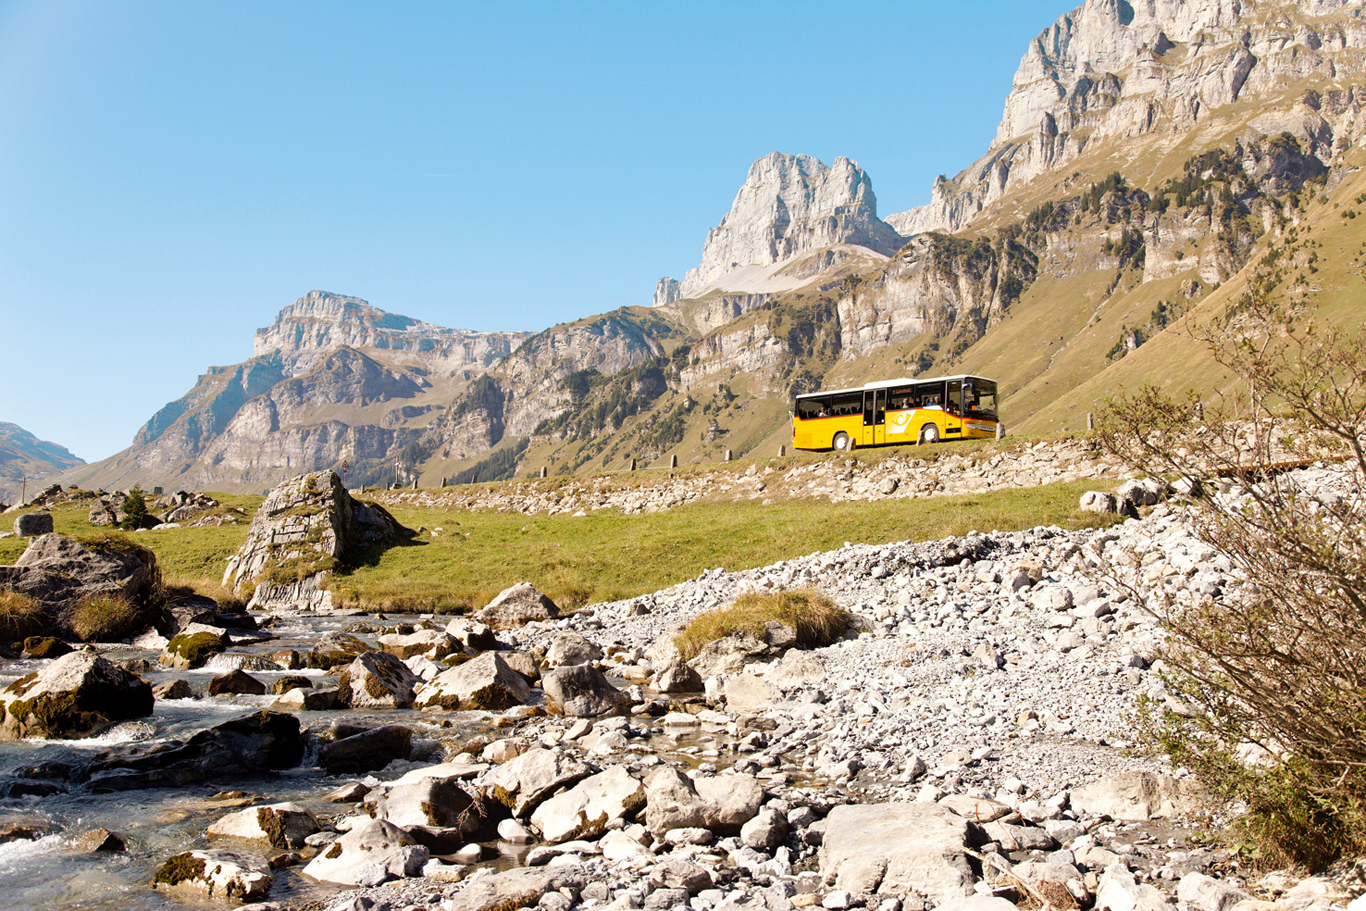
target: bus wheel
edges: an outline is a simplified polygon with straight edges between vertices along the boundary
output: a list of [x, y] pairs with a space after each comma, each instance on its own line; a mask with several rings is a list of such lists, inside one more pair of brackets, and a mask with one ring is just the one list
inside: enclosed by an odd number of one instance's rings
[[930, 444], [937, 442], [939, 438], [938, 427], [933, 424], [927, 424], [922, 428], [920, 436], [920, 442]]
[[845, 452], [854, 450], [854, 442], [845, 432], [840, 432], [834, 438], [832, 442], [833, 449]]

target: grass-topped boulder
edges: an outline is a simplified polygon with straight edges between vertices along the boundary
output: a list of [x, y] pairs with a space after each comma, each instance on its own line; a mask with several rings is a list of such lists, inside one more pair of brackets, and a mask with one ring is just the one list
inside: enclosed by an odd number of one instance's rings
[[161, 576], [154, 552], [122, 534], [106, 533], [77, 538], [49, 533], [33, 540], [13, 566], [0, 567], [0, 638], [23, 632], [28, 635], [65, 635], [88, 641], [120, 640], [151, 626], [159, 611]]
[[320, 584], [326, 575], [348, 560], [354, 560], [366, 551], [413, 535], [380, 506], [353, 500], [334, 471], [323, 471], [297, 477], [272, 488], [254, 515], [247, 539], [229, 560], [222, 582], [240, 596], [250, 592], [252, 608], [330, 608], [330, 595]]
[[841, 637], [848, 627], [852, 616], [821, 592], [809, 589], [773, 592], [752, 592], [742, 595], [729, 607], [699, 615], [672, 639], [679, 659], [690, 664], [704, 676], [720, 673], [735, 673], [751, 662], [770, 658], [793, 646], [810, 648], [827, 645]]

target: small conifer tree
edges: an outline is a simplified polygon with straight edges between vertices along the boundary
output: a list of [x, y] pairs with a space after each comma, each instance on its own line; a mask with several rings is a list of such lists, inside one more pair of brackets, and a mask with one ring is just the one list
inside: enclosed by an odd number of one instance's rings
[[146, 504], [144, 494], [139, 485], [135, 485], [125, 497], [121, 506], [122, 516], [120, 527], [126, 530], [134, 530], [148, 526], [150, 517]]

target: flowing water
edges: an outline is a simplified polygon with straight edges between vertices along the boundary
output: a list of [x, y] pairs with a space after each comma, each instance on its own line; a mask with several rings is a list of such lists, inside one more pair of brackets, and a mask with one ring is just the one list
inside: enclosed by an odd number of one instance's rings
[[[246, 802], [222, 793], [235, 790], [265, 802], [296, 801], [312, 809], [323, 821], [353, 812], [351, 805], [325, 803], [320, 797], [352, 777], [327, 776], [308, 755], [299, 768], [180, 787], [94, 794], [80, 785], [70, 785], [70, 793], [0, 799], [0, 828], [10, 821], [34, 825], [53, 834], [34, 840], [16, 840], [0, 845], [0, 911], [52, 911], [56, 909], [162, 909], [204, 908], [193, 899], [162, 894], [147, 888], [156, 869], [172, 854], [193, 848], [219, 847], [264, 853], [259, 846], [206, 840], [207, 825]], [[0, 742], [0, 776], [44, 762], [60, 762], [76, 768], [100, 751], [123, 745], [183, 739], [222, 722], [272, 705], [275, 695], [157, 700], [153, 716], [120, 725], [94, 738], [75, 741]], [[436, 717], [405, 710], [348, 710], [297, 713], [304, 728], [323, 732], [339, 718], [361, 726], [403, 722], [414, 730], [414, 740], [460, 742], [490, 729], [490, 715], [458, 712]], [[272, 630], [273, 640], [232, 648], [231, 653], [265, 656], [285, 648], [307, 649], [320, 635], [351, 625], [357, 618], [294, 617]], [[116, 645], [105, 652], [114, 661], [148, 660], [153, 669], [139, 674], [151, 685], [178, 678], [188, 679], [196, 692], [203, 693], [210, 678], [230, 669], [232, 659], [218, 659], [207, 668], [191, 671], [167, 671], [156, 667], [157, 651]], [[276, 871], [270, 900], [291, 901], [329, 894], [337, 889], [301, 876], [296, 868]], [[124, 837], [128, 847], [125, 853], [79, 853], [70, 844], [72, 837], [101, 826]], [[38, 661], [0, 661], [0, 688], [42, 666]], [[336, 681], [317, 671], [258, 670], [250, 666], [247, 672], [268, 685], [285, 674], [306, 674], [329, 686]], [[389, 624], [409, 619], [390, 617]]]

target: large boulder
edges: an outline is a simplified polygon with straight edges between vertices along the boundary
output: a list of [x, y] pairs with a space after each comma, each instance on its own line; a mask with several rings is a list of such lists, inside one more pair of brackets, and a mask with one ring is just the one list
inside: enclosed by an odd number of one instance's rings
[[0, 721], [0, 741], [32, 737], [70, 739], [91, 736], [119, 722], [149, 715], [153, 712], [154, 698], [150, 686], [135, 675], [93, 652], [76, 651], [55, 659], [41, 671], [21, 677], [0, 692], [0, 700], [3, 704], [3, 717]]
[[744, 824], [757, 814], [763, 802], [764, 792], [756, 779], [747, 774], [729, 773], [713, 776], [700, 776], [693, 781], [672, 768], [664, 768], [653, 774], [647, 781], [646, 826], [657, 839], [670, 829], [701, 827], [723, 835], [737, 835]]
[[251, 695], [264, 695], [267, 691], [264, 683], [241, 669], [235, 669], [225, 674], [214, 677], [209, 681], [207, 688], [208, 695], [215, 696], [236, 694]]
[[304, 661], [308, 667], [326, 670], [336, 667], [345, 667], [361, 655], [373, 651], [367, 644], [352, 634], [341, 632], [326, 633], [317, 640], [305, 656]]
[[579, 664], [552, 670], [542, 677], [542, 686], [550, 710], [567, 716], [592, 717], [615, 713], [623, 709], [629, 702], [628, 697], [609, 682], [604, 674], [591, 664]]
[[511, 629], [522, 626], [529, 622], [553, 619], [559, 617], [559, 609], [549, 598], [538, 591], [527, 581], [512, 586], [499, 594], [477, 614], [477, 618], [495, 630]]
[[[229, 560], [222, 582], [241, 595], [248, 586], [256, 585], [251, 606], [262, 608], [298, 606], [278, 600], [281, 591], [293, 593], [293, 584], [311, 580], [315, 583], [341, 560], [414, 534], [402, 526], [382, 507], [353, 500], [334, 471], [323, 471], [297, 477], [276, 486], [267, 495], [254, 516], [246, 540]], [[268, 605], [267, 598], [276, 598]]]
[[555, 843], [576, 839], [597, 837], [612, 821], [625, 819], [635, 814], [645, 805], [646, 793], [641, 783], [622, 766], [612, 766], [602, 772], [587, 778], [568, 790], [542, 802], [532, 814], [531, 821], [541, 832], [546, 842]]
[[1145, 821], [1154, 817], [1180, 816], [1198, 812], [1200, 808], [1200, 794], [1191, 783], [1146, 771], [1131, 771], [1116, 774], [1072, 790], [1070, 796], [1071, 808], [1081, 815], [1104, 816], [1123, 821]]
[[588, 766], [562, 751], [538, 747], [526, 751], [502, 764], [484, 777], [483, 784], [488, 794], [519, 817], [524, 817], [543, 800], [561, 788], [587, 777], [592, 772]]
[[301, 848], [308, 836], [319, 831], [321, 827], [315, 815], [304, 806], [289, 802], [253, 807], [230, 813], [209, 826], [207, 832], [208, 836], [219, 838], [236, 838], [263, 842], [273, 848], [282, 849]]
[[15, 534], [21, 537], [34, 537], [52, 533], [54, 528], [52, 514], [45, 511], [17, 516], [14, 525]]
[[377, 885], [390, 879], [419, 876], [430, 855], [427, 848], [419, 844], [406, 831], [384, 820], [373, 819], [363, 822], [350, 830], [316, 856], [301, 872], [315, 879], [346, 885]]
[[373, 806], [374, 817], [385, 820], [405, 830], [419, 842], [435, 853], [453, 853], [471, 841], [483, 820], [482, 810], [473, 796], [460, 787], [454, 778], [431, 776], [396, 782], [367, 795], [367, 803]]
[[292, 714], [263, 710], [218, 724], [187, 739], [149, 746], [138, 744], [109, 750], [95, 756], [78, 777], [88, 781], [92, 791], [126, 790], [153, 787], [177, 786], [209, 780], [216, 781], [228, 776], [251, 774], [297, 766], [303, 758], [304, 746], [298, 719]]
[[402, 725], [386, 725], [342, 738], [325, 745], [319, 753], [319, 765], [330, 774], [349, 774], [373, 771], [383, 768], [396, 759], [408, 759], [412, 748], [412, 730]]
[[551, 668], [571, 666], [600, 660], [604, 657], [602, 649], [582, 635], [571, 631], [564, 631], [553, 636], [545, 655], [546, 664]]
[[422, 629], [408, 634], [392, 633], [378, 637], [378, 644], [381, 650], [402, 659], [420, 655], [434, 661], [463, 651], [462, 643], [443, 630]]
[[338, 698], [342, 704], [354, 708], [405, 708], [413, 704], [415, 688], [421, 680], [398, 656], [385, 652], [369, 652], [356, 658], [341, 675], [338, 684]]
[[944, 807], [928, 803], [893, 803], [835, 806], [827, 816], [825, 832], [819, 854], [820, 872], [827, 885], [854, 893], [904, 894], [913, 892], [933, 899], [938, 904], [971, 895], [975, 879], [967, 856], [969, 822]]
[[166, 861], [153, 877], [152, 886], [156, 890], [241, 901], [252, 901], [266, 897], [273, 882], [268, 863], [262, 858], [215, 850], [194, 850], [174, 855]]
[[176, 669], [184, 670], [202, 667], [214, 656], [225, 651], [231, 640], [223, 630], [198, 624], [189, 624], [184, 630], [170, 639], [158, 660], [161, 665]]
[[414, 705], [418, 709], [439, 708], [450, 710], [479, 710], [498, 711], [527, 703], [532, 692], [523, 677], [511, 668], [495, 652], [486, 652], [462, 664], [444, 671], [417, 689]]
[[96, 595], [113, 596], [135, 604], [145, 602], [160, 574], [153, 552], [120, 535], [107, 535], [81, 541], [57, 534], [45, 534], [33, 539], [13, 566], [0, 566], [0, 590], [11, 590], [28, 596], [41, 604], [55, 617], [85, 598]]

